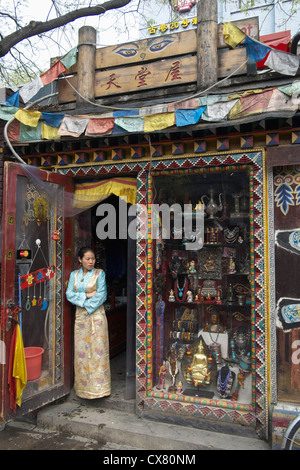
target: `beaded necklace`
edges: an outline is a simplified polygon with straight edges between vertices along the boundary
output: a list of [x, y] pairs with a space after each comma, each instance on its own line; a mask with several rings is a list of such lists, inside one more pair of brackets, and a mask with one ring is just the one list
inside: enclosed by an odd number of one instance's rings
[[178, 279], [176, 279], [174, 287], [176, 300], [179, 302], [183, 302], [185, 301], [188, 288], [188, 285], [187, 280], [185, 277], [183, 283], [182, 287], [179, 286], [179, 282]]
[[225, 398], [229, 396], [230, 394], [233, 382], [233, 375], [229, 369], [224, 381], [222, 381], [222, 368], [219, 372], [217, 384], [217, 390], [220, 396]]

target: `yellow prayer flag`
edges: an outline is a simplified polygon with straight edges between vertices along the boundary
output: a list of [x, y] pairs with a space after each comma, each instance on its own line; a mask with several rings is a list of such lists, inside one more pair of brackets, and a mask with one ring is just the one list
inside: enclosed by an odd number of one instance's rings
[[242, 110], [241, 100], [237, 100], [236, 104], [233, 106], [229, 113], [228, 118], [230, 120], [238, 119], [242, 117], [243, 117]]
[[227, 22], [223, 24], [223, 33], [226, 44], [233, 48], [237, 46], [246, 36], [246, 34], [231, 22]]
[[150, 115], [146, 115], [144, 118], [144, 132], [151, 132], [173, 126], [175, 123], [175, 112], [165, 112], [167, 113], [162, 113]]
[[42, 126], [42, 138], [45, 139], [51, 140], [60, 139], [61, 137], [62, 136], [58, 135], [58, 131], [59, 127], [54, 127], [46, 125], [43, 121]]
[[37, 127], [39, 119], [41, 115], [41, 112], [37, 111], [32, 111], [20, 109], [15, 113], [14, 117], [24, 124], [31, 127]]

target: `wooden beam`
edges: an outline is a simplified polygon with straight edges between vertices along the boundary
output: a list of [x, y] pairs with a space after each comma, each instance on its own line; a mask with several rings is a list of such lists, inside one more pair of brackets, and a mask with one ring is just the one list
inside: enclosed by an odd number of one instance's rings
[[76, 98], [78, 108], [86, 104], [86, 99], [94, 102], [95, 95], [94, 91], [95, 73], [96, 40], [96, 31], [93, 27], [85, 26], [79, 29], [78, 55], [77, 66], [77, 89], [79, 93]]
[[[127, 67], [121, 66], [113, 69], [99, 70], [95, 71], [95, 98], [101, 97], [118, 95], [135, 92], [141, 92], [147, 90], [173, 87], [177, 85], [187, 86], [197, 82], [197, 59], [196, 55], [179, 57], [135, 65], [131, 65]], [[243, 64], [246, 60], [246, 48], [237, 48], [233, 50], [220, 49], [218, 52], [219, 67], [217, 73], [218, 79], [226, 77], [237, 69], [237, 64]], [[65, 80], [59, 80], [59, 103], [75, 102], [76, 98], [76, 94]], [[72, 77], [68, 77], [68, 81], [77, 89], [77, 74]], [[246, 63], [243, 68], [238, 70], [238, 74], [241, 75], [248, 73]]]
[[199, 0], [197, 7], [197, 86], [200, 91], [216, 83], [218, 75], [218, 54], [217, 50], [218, 42], [218, 13], [217, 0]]

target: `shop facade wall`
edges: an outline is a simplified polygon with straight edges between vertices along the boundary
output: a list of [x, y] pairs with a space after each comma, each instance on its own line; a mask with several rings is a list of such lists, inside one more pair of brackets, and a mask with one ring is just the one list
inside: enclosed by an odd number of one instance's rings
[[280, 449], [283, 436], [289, 424], [299, 413], [300, 395], [299, 372], [299, 323], [297, 315], [293, 315], [288, 319], [285, 315], [286, 309], [296, 308], [299, 301], [299, 291], [297, 279], [298, 259], [298, 251], [295, 244], [290, 237], [298, 234], [299, 220], [299, 207], [297, 195], [299, 164], [299, 152], [297, 146], [284, 146], [271, 149], [267, 152], [268, 192], [270, 196], [270, 203], [268, 209], [269, 233], [269, 275], [270, 331], [270, 363], [277, 366], [270, 368], [271, 436], [273, 449]]
[[266, 178], [270, 178], [269, 171], [264, 168], [264, 151], [271, 148], [289, 145], [298, 148], [299, 138], [299, 122], [296, 116], [292, 123], [276, 119], [270, 121], [250, 123], [236, 127], [199, 130], [184, 134], [166, 134], [162, 133], [151, 135], [151, 143], [142, 135], [114, 137], [114, 140], [104, 139], [66, 143], [64, 151], [55, 152], [53, 146], [49, 152], [41, 153], [35, 144], [36, 153], [23, 152], [22, 157], [30, 164], [76, 178], [106, 178], [117, 175], [137, 176], [139, 203], [147, 201], [146, 181], [149, 170], [156, 171], [189, 170], [212, 166], [232, 165], [249, 163], [254, 155], [262, 161], [257, 167], [256, 190], [260, 201], [255, 210], [257, 214], [256, 228], [258, 237], [256, 241], [256, 266], [259, 270], [256, 274], [256, 288], [257, 322], [255, 326], [255, 350], [257, 367], [253, 384], [253, 392], [256, 396], [255, 403], [249, 409], [237, 404], [223, 407], [218, 403], [201, 403], [194, 399], [189, 402], [184, 402], [169, 396], [163, 397], [155, 396], [151, 390], [151, 317], [146, 306], [151, 287], [148, 283], [148, 261], [145, 240], [138, 240], [137, 247], [137, 363], [137, 413], [157, 411], [179, 419], [190, 418], [233, 425], [238, 424], [254, 429], [264, 438], [268, 437], [269, 404], [276, 400], [273, 376], [276, 372], [276, 361], [272, 355], [272, 324], [269, 332], [270, 320], [265, 285], [269, 280], [269, 267], [264, 245], [269, 235], [265, 232], [263, 241], [262, 236], [270, 213], [262, 207], [272, 199], [261, 200], [262, 194], [269, 194], [266, 188]]

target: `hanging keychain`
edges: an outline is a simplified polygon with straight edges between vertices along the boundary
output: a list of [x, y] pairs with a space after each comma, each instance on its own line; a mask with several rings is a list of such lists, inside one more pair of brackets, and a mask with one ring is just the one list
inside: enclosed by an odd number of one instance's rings
[[32, 302], [32, 306], [35, 307], [37, 305], [37, 301], [35, 293], [35, 282], [34, 285], [34, 289]]
[[40, 284], [40, 293], [39, 297], [38, 302], [37, 301], [39, 307], [42, 307], [43, 302], [41, 292], [41, 282]]
[[44, 282], [44, 295], [42, 305], [41, 310], [46, 310], [46, 309], [48, 305], [48, 303], [45, 296], [45, 291], [46, 287]]
[[27, 299], [25, 307], [26, 310], [29, 311], [31, 307], [31, 305], [29, 293], [29, 285], [28, 287], [28, 292]]

